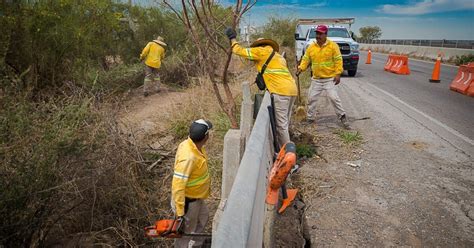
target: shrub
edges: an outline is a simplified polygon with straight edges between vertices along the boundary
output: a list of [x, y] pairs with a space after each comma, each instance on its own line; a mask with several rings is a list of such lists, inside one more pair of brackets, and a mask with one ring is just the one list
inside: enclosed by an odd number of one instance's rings
[[297, 20], [293, 18], [286, 18], [270, 17], [268, 22], [264, 25], [260, 32], [256, 33], [257, 34], [252, 35], [252, 39], [256, 39], [260, 37], [269, 38], [274, 40], [278, 42], [281, 46], [294, 47], [295, 43], [294, 34], [293, 30], [295, 30], [296, 26]]
[[316, 150], [314, 146], [309, 144], [298, 144], [297, 143], [296, 148], [297, 157], [300, 158], [304, 157], [309, 158], [313, 157], [316, 152]]
[[459, 66], [460, 65], [469, 64], [467, 63], [474, 62], [474, 54], [468, 54], [466, 55], [456, 56], [454, 60], [454, 63]]
[[[2, 67], [6, 66], [17, 74], [25, 74], [20, 87], [34, 92], [55, 90], [67, 82], [90, 85], [93, 81], [88, 74], [103, 70], [108, 70], [107, 57], [118, 57], [128, 64], [138, 63], [139, 55], [145, 44], [160, 35], [164, 37], [168, 44], [168, 55], [173, 51], [179, 51], [179, 57], [183, 63], [188, 64], [193, 64], [195, 57], [189, 54], [194, 51], [183, 49], [187, 44], [186, 31], [174, 15], [158, 8], [146, 8], [138, 6], [131, 8], [127, 5], [108, 0], [86, 1], [62, 0], [63, 1], [18, 1], [3, 3], [0, 18], [3, 33], [0, 39], [0, 61], [5, 62]], [[175, 66], [165, 70], [167, 76], [173, 81], [177, 75], [188, 75], [193, 72], [187, 67], [181, 67]], [[179, 78], [180, 84], [188, 80]]]

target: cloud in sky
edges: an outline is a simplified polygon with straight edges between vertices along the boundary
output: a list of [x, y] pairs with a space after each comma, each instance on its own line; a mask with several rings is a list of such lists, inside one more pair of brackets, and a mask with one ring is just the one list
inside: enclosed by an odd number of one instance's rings
[[424, 0], [420, 2], [413, 2], [406, 4], [387, 4], [379, 6], [377, 11], [382, 13], [404, 15], [414, 15], [436, 13], [451, 11], [470, 10], [474, 9], [474, 0]]
[[256, 9], [259, 8], [265, 9], [270, 11], [275, 9], [280, 10], [297, 10], [301, 11], [306, 10], [314, 10], [315, 8], [319, 8], [323, 7], [328, 6], [328, 2], [326, 1], [321, 1], [317, 3], [313, 3], [309, 4], [301, 3], [297, 0], [293, 0], [288, 2], [284, 3], [286, 1], [280, 1], [280, 3], [275, 3], [275, 2], [259, 4], [258, 4], [252, 8]]

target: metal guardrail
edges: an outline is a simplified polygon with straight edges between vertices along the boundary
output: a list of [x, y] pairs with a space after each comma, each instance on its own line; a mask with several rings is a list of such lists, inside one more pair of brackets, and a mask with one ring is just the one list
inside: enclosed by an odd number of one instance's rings
[[212, 247], [223, 248], [262, 247], [264, 240], [265, 208], [265, 199], [267, 179], [267, 174], [272, 163], [273, 149], [273, 138], [271, 132], [269, 114], [267, 107], [271, 104], [269, 92], [266, 92], [258, 113], [256, 120], [251, 133], [235, 179], [228, 197], [215, 234], [213, 236]]
[[468, 49], [474, 49], [474, 40], [421, 40], [399, 39], [394, 39], [390, 40], [356, 40], [360, 43], [371, 44], [376, 44], [399, 45], [418, 46], [437, 47], [453, 48]]

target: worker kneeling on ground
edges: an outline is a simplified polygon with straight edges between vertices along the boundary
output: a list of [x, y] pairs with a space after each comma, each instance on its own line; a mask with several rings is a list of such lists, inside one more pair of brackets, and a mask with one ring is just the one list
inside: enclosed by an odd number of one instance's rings
[[145, 60], [145, 76], [143, 88], [143, 93], [146, 98], [149, 95], [151, 91], [156, 92], [160, 92], [160, 76], [158, 70], [161, 66], [162, 61], [165, 55], [165, 47], [168, 45], [164, 42], [162, 37], [158, 36], [156, 39], [151, 42], [147, 43], [147, 44], [140, 55], [140, 60]]
[[296, 74], [298, 75], [307, 69], [308, 65], [311, 65], [312, 73], [311, 85], [308, 92], [308, 102], [307, 121], [310, 123], [314, 122], [316, 108], [317, 98], [324, 89], [327, 93], [335, 109], [338, 116], [344, 127], [348, 128], [346, 114], [343, 108], [335, 86], [339, 84], [341, 79], [340, 78], [343, 71], [343, 61], [338, 44], [328, 39], [327, 38], [328, 27], [324, 25], [319, 25], [316, 29], [316, 41], [309, 45], [303, 57]]
[[[210, 195], [210, 178], [208, 170], [207, 157], [204, 146], [209, 138], [209, 132], [212, 128], [213, 123], [200, 119], [193, 122], [190, 127], [188, 139], [179, 144], [176, 154], [172, 184], [172, 206], [177, 218], [183, 219], [184, 223], [184, 233], [201, 233], [204, 229], [207, 223], [209, 216], [209, 212], [207, 206], [203, 200]], [[175, 240], [175, 247], [199, 247], [204, 243], [204, 238], [196, 237], [183, 237]]]
[[[264, 39], [260, 38], [251, 44], [249, 48], [240, 47], [236, 39], [236, 32], [231, 28], [227, 28], [225, 32], [231, 42], [232, 52], [237, 55], [246, 59], [253, 61], [258, 71], [261, 72], [265, 63], [267, 65], [263, 73], [263, 78], [267, 89], [272, 95], [274, 103], [274, 108], [276, 124], [278, 147], [282, 146], [290, 141], [289, 132], [289, 125], [293, 106], [297, 93], [297, 87], [294, 79], [288, 69], [286, 61], [279, 53], [279, 47], [278, 43], [270, 39]], [[273, 58], [271, 56], [274, 51]]]

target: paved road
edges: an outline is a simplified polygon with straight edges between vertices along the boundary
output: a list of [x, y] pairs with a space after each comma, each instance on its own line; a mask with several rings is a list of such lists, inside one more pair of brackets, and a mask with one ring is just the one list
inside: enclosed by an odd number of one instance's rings
[[358, 77], [364, 82], [371, 84], [391, 94], [420, 111], [453, 129], [469, 139], [474, 140], [474, 98], [449, 90], [449, 85], [457, 73], [458, 67], [447, 65], [442, 65], [441, 70], [441, 83], [428, 83], [435, 63], [413, 60], [409, 61], [411, 75], [399, 75], [387, 72], [383, 70], [388, 55], [376, 53], [372, 53], [372, 64], [369, 65], [365, 64], [367, 52], [362, 52], [360, 59]]

